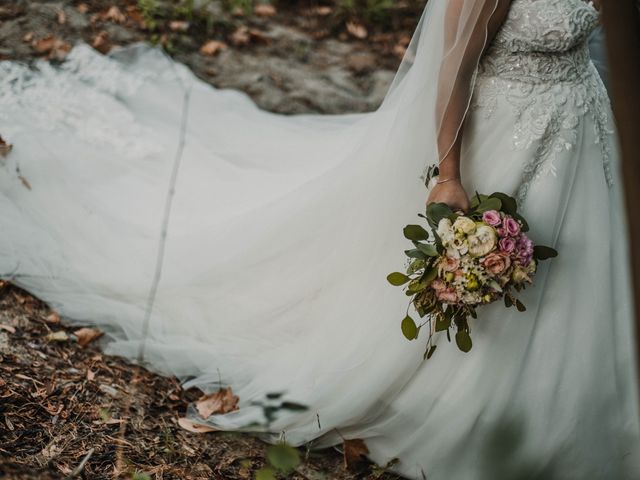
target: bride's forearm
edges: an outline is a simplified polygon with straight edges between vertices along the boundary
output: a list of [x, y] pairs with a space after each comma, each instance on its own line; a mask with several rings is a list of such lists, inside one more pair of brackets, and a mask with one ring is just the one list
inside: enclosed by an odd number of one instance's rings
[[457, 179], [461, 179], [460, 163], [462, 138], [462, 131], [448, 153], [442, 160], [439, 167], [439, 176], [441, 180]]

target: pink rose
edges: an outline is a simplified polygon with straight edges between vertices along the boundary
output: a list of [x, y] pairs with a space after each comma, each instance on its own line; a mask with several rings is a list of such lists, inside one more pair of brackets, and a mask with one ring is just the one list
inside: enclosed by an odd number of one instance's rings
[[441, 279], [440, 278], [436, 278], [430, 285], [433, 290], [437, 292], [440, 292], [446, 289], [447, 287], [446, 283]]
[[438, 291], [436, 294], [437, 299], [443, 302], [451, 304], [455, 304], [458, 300], [458, 296], [456, 292], [453, 288], [449, 288], [444, 290]]
[[503, 238], [508, 236], [506, 229], [502, 227], [498, 227], [497, 230], [498, 236], [502, 238]]
[[511, 259], [507, 256], [497, 253], [491, 253], [483, 259], [482, 263], [485, 269], [494, 275], [499, 275], [506, 271], [510, 267], [511, 263]]
[[444, 272], [453, 272], [457, 270], [460, 266], [460, 260], [447, 256], [443, 256], [440, 261], [440, 266]]
[[483, 213], [482, 219], [485, 223], [491, 226], [495, 227], [501, 224], [502, 220], [499, 212], [495, 210], [490, 210]]
[[504, 220], [503, 224], [507, 234], [511, 236], [515, 236], [519, 235], [521, 230], [519, 224], [516, 220], [511, 217], [506, 217]]
[[504, 237], [506, 238], [501, 238], [499, 242], [499, 247], [502, 252], [507, 253], [512, 253], [516, 248], [516, 240], [512, 238], [508, 237]]

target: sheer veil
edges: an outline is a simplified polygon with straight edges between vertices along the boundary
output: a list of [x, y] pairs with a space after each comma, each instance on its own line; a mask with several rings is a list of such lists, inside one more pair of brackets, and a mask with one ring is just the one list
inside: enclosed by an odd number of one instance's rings
[[424, 131], [430, 130], [436, 134], [438, 150], [436, 158], [428, 159], [434, 163], [445, 157], [459, 136], [471, 99], [477, 66], [488, 42], [488, 32], [495, 13], [504, 2], [497, 0], [431, 0], [424, 11], [408, 49], [383, 104], [381, 109], [397, 109], [401, 111], [417, 101], [426, 109], [433, 111], [433, 124], [423, 125]]

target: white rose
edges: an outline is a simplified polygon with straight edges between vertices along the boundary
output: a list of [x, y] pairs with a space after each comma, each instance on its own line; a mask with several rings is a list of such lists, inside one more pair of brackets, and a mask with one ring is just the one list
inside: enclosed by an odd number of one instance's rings
[[471, 219], [467, 217], [463, 216], [459, 216], [452, 225], [454, 230], [463, 232], [465, 234], [470, 234], [476, 231], [476, 223]]
[[497, 235], [495, 231], [492, 227], [486, 225], [482, 225], [477, 227], [475, 234], [470, 235], [467, 237], [469, 252], [473, 257], [480, 257], [485, 255], [492, 251], [496, 247], [497, 241]]

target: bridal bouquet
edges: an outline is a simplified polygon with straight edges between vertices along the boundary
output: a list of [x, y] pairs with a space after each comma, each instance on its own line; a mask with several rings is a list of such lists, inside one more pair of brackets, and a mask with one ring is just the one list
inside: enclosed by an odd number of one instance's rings
[[431, 233], [419, 225], [409, 225], [404, 228], [404, 236], [413, 242], [414, 248], [404, 252], [409, 259], [406, 273], [395, 272], [386, 277], [393, 286], [404, 286], [418, 315], [426, 320], [419, 326], [408, 313], [401, 324], [402, 333], [410, 340], [416, 340], [422, 327], [428, 325], [429, 333], [425, 358], [430, 358], [437, 346], [433, 344], [433, 333], [445, 331], [450, 342], [450, 328], [456, 327], [455, 341], [460, 350], [468, 352], [472, 346], [468, 317], [477, 318], [476, 308], [502, 299], [507, 307], [515, 306], [519, 311], [526, 311], [525, 305], [515, 296], [531, 283], [540, 261], [557, 256], [557, 252], [552, 248], [534, 244], [527, 234], [529, 228], [527, 222], [517, 211], [516, 200], [500, 192], [487, 195], [476, 194], [471, 201], [471, 209], [468, 213], [454, 212], [445, 203], [429, 204], [425, 215], [418, 215], [427, 220]]

